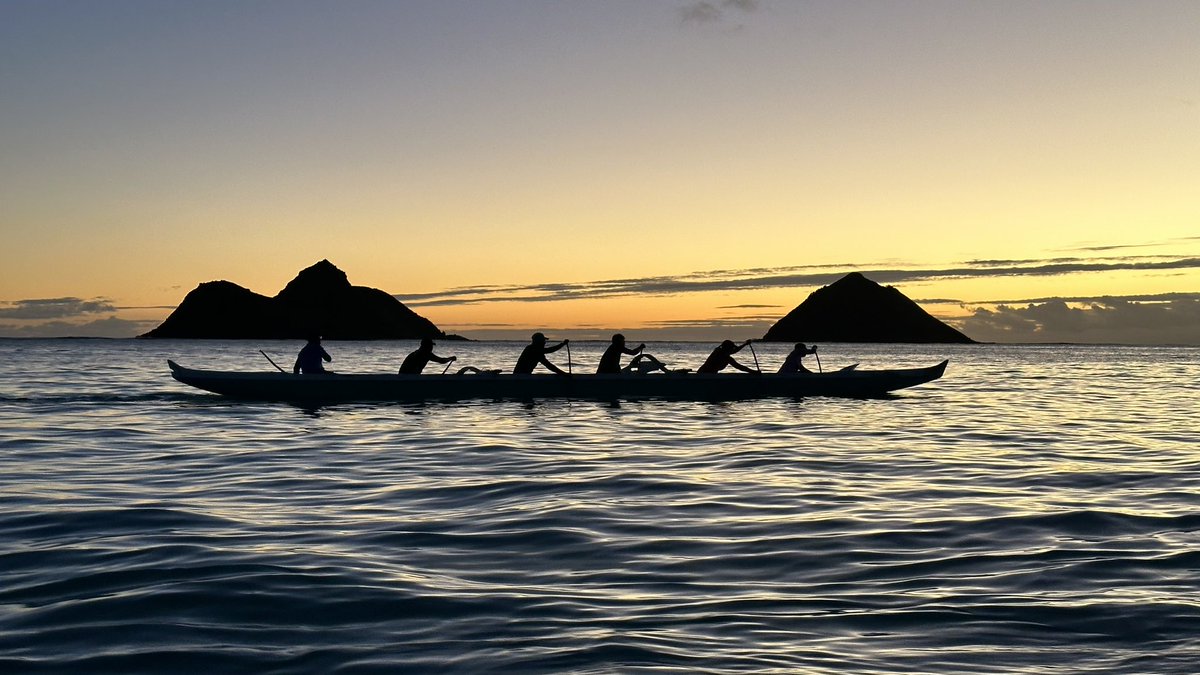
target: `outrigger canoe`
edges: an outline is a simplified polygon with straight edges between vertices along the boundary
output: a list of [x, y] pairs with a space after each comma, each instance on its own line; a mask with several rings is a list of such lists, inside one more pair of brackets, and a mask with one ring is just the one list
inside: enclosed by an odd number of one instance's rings
[[573, 375], [453, 374], [405, 375], [379, 374], [332, 374], [295, 375], [281, 372], [244, 372], [189, 369], [167, 360], [175, 380], [206, 391], [238, 399], [317, 403], [360, 401], [404, 401], [494, 399], [528, 400], [553, 398], [607, 400], [654, 399], [691, 400], [729, 400], [775, 397], [795, 398], [817, 396], [871, 398], [941, 378], [949, 361], [925, 368], [878, 370], [849, 369], [818, 374], [730, 373], [577, 374]]

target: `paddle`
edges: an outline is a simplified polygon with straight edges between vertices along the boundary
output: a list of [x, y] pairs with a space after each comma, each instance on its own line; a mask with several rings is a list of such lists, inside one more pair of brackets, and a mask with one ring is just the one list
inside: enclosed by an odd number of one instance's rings
[[747, 344], [750, 348], [755, 361], [756, 369], [760, 375], [762, 373], [761, 368], [758, 361], [757, 356], [752, 344], [752, 340], [747, 340]]
[[448, 370], [450, 366], [454, 361], [454, 357], [451, 357], [449, 361], [448, 360], [442, 374], [445, 375]]
[[820, 362], [819, 355], [817, 352], [817, 348], [814, 344], [813, 349], [813, 354], [817, 361], [818, 365], [819, 373], [823, 372]]
[[287, 372], [272, 360], [264, 351], [260, 349], [260, 353], [275, 367], [281, 372], [286, 374]]
[[572, 369], [572, 363], [571, 352], [569, 344], [569, 341], [565, 341], [565, 345], [567, 350], [568, 360], [568, 373], [572, 374], [573, 370]]

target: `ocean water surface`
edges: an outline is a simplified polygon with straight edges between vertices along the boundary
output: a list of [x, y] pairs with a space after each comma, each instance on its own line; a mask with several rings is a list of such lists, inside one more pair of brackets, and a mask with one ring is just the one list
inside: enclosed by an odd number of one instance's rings
[[[337, 405], [310, 410], [286, 404], [233, 402], [180, 385], [168, 376], [167, 357], [191, 367], [268, 370], [259, 348], [289, 368], [299, 342], [0, 340], [0, 638], [0, 672], [9, 673], [611, 673], [1195, 673], [1200, 653], [1200, 349], [1177, 347], [822, 345], [822, 367], [913, 367], [951, 359], [945, 378], [880, 400], [820, 398], [719, 403], [563, 401]], [[330, 342], [334, 369], [344, 372], [392, 372], [415, 343]], [[440, 343], [462, 365], [511, 368], [520, 343]], [[649, 348], [670, 365], [697, 367], [712, 345], [662, 342]], [[572, 368], [593, 369], [603, 344], [572, 343]], [[778, 365], [788, 346], [762, 344], [755, 351], [764, 368]]]

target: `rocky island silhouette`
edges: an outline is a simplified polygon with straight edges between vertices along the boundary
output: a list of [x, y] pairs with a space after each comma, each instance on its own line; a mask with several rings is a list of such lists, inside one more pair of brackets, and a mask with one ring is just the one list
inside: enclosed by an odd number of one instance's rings
[[885, 287], [854, 271], [834, 283], [814, 291], [807, 299], [772, 326], [763, 337], [764, 341], [815, 342], [910, 343], [975, 343], [971, 338], [932, 316], [894, 287]]
[[390, 294], [378, 289], [351, 285], [346, 274], [326, 259], [303, 270], [274, 297], [267, 297], [228, 281], [204, 282], [187, 294], [182, 303], [157, 327], [139, 337], [150, 338], [223, 339], [295, 339], [317, 334], [327, 339], [359, 340], [436, 338], [446, 340], [466, 338], [446, 334], [430, 321], [410, 309]]

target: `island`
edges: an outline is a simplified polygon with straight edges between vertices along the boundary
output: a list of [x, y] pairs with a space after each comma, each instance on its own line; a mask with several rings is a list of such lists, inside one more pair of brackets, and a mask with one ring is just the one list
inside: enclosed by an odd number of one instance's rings
[[883, 286], [854, 271], [833, 283], [815, 291], [798, 306], [774, 324], [763, 337], [764, 341], [813, 342], [912, 343], [975, 343], [971, 338], [932, 316], [895, 288]]
[[430, 321], [410, 309], [390, 294], [375, 288], [351, 285], [346, 274], [327, 260], [321, 261], [303, 270], [274, 297], [265, 296], [228, 281], [212, 281], [199, 284], [159, 326], [138, 337], [145, 338], [204, 339], [302, 339], [316, 334], [326, 339], [359, 340], [436, 338], [445, 340], [466, 339], [459, 336], [446, 334]]

